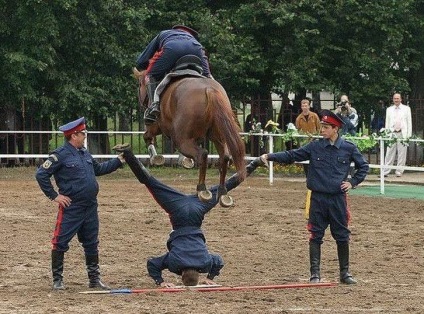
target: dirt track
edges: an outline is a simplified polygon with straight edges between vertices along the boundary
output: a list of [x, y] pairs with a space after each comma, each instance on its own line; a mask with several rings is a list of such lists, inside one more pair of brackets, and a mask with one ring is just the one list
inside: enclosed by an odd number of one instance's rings
[[[351, 270], [359, 282], [356, 286], [339, 285], [335, 287], [270, 290], [262, 291], [157, 293], [122, 295], [82, 295], [77, 293], [88, 289], [82, 250], [76, 238], [72, 241], [70, 250], [65, 257], [65, 276], [66, 291], [57, 293], [51, 292], [50, 255], [50, 241], [56, 216], [56, 205], [42, 195], [33, 177], [35, 169], [21, 170], [0, 169], [0, 227], [2, 241], [0, 259], [0, 313], [270, 313], [424, 313], [424, 268], [424, 206], [422, 201], [351, 196], [352, 215]], [[301, 182], [290, 182], [277, 178], [273, 186], [269, 186], [265, 177], [253, 176], [230, 194], [236, 199], [236, 206], [229, 209], [216, 207], [206, 218], [203, 226], [210, 250], [221, 254], [226, 264], [216, 282], [225, 286], [262, 285], [293, 283], [306, 283], [309, 275], [307, 234], [302, 210], [306, 186]], [[125, 170], [120, 170], [121, 174], [100, 178], [99, 206], [101, 223], [100, 242], [101, 269], [104, 281], [116, 288], [154, 288], [153, 282], [147, 275], [145, 264], [148, 257], [163, 253], [170, 228], [167, 216], [154, 201], [146, 189]], [[335, 244], [328, 231], [323, 248], [322, 274], [326, 282], [338, 282], [338, 270]], [[195, 182], [193, 178], [183, 179], [184, 175], [179, 171], [163, 180], [169, 184], [188, 193], [194, 190]], [[164, 278], [178, 283], [178, 277], [166, 272]]]

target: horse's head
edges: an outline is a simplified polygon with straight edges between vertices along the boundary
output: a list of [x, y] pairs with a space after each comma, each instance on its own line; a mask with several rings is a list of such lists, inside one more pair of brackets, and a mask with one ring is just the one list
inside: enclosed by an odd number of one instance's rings
[[138, 92], [138, 97], [140, 108], [146, 107], [145, 102], [147, 94], [147, 91], [145, 81], [145, 76], [146, 70], [140, 71], [138, 71], [134, 66], [133, 70], [133, 74], [135, 78], [138, 82], [139, 83]]

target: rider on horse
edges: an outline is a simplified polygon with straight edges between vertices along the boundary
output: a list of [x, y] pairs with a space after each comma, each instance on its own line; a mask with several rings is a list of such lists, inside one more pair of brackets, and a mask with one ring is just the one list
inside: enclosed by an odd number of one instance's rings
[[149, 106], [145, 113], [145, 123], [152, 123], [156, 121], [156, 118], [159, 113], [159, 103], [153, 101], [156, 88], [160, 82], [165, 76], [174, 66], [177, 60], [182, 57], [188, 55], [194, 55], [200, 58], [202, 62], [203, 76], [211, 77], [208, 59], [206, 55], [203, 47], [198, 41], [198, 32], [186, 26], [180, 25], [175, 25], [169, 30], [161, 31], [148, 45], [138, 57], [136, 63], [137, 71], [146, 70], [146, 86], [149, 99]]

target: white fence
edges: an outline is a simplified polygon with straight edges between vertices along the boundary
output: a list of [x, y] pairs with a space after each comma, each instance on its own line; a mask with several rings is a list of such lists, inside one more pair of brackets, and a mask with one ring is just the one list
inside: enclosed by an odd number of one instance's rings
[[[385, 153], [385, 141], [390, 141], [393, 139], [381, 137], [375, 138], [379, 142], [380, 152], [380, 164], [369, 164], [369, 167], [372, 168], [380, 169], [380, 193], [385, 195], [385, 184], [384, 175], [382, 175], [383, 169], [399, 169], [401, 168], [405, 170], [414, 171], [420, 171], [420, 172], [424, 171], [424, 167], [412, 167], [408, 166], [400, 167], [394, 165], [392, 166], [386, 166], [384, 163], [385, 157], [384, 159]], [[274, 152], [274, 137], [281, 137], [284, 135], [278, 134], [256, 134], [254, 135], [267, 136], [268, 138], [268, 152], [270, 153]], [[273, 162], [270, 162], [269, 176], [269, 180], [270, 184], [273, 184]], [[420, 139], [410, 139], [409, 142], [413, 142], [422, 143], [424, 142], [424, 140]], [[304, 138], [309, 136], [301, 135], [295, 135], [292, 137], [299, 137]], [[364, 137], [352, 137], [359, 140], [364, 139]], [[319, 138], [319, 136], [314, 136], [315, 138]], [[301, 163], [309, 163], [308, 161]]]
[[[400, 167], [394, 166], [384, 166], [385, 146], [385, 141], [390, 141], [393, 139], [380, 137], [375, 139], [379, 142], [380, 154], [380, 164], [370, 164], [370, 168], [380, 169], [380, 174], [382, 173], [382, 169], [397, 169]], [[263, 133], [240, 133], [241, 136], [258, 136], [267, 138], [268, 146], [268, 152], [270, 153], [274, 152], [274, 138], [285, 136], [283, 134]], [[48, 153], [43, 154], [0, 154], [0, 158], [44, 159], [48, 157]], [[89, 134], [107, 134], [132, 135], [141, 136], [145, 133], [142, 131], [90, 131]], [[58, 134], [62, 135], [64, 133], [57, 131], [0, 131], [0, 134]], [[274, 177], [273, 162], [270, 162], [269, 177], [269, 183], [273, 185]], [[404, 166], [403, 169], [407, 171], [417, 171], [421, 172], [424, 171], [424, 167], [416, 167]], [[386, 193], [384, 187], [385, 183], [384, 176], [380, 175], [380, 193], [382, 194]], [[93, 158], [115, 158], [116, 154], [112, 155], [104, 154], [93, 154]], [[165, 154], [164, 157], [170, 159], [177, 159], [181, 157], [177, 154]], [[149, 154], [136, 154], [136, 158], [149, 158]], [[420, 139], [410, 139], [409, 142], [423, 143], [424, 140]], [[292, 138], [306, 138], [306, 135], [293, 135]], [[212, 154], [208, 157], [212, 159], [216, 159], [220, 156]], [[253, 160], [257, 157], [246, 156], [246, 160]], [[86, 138], [85, 146], [89, 149], [89, 144]], [[354, 137], [354, 139], [364, 139], [364, 137]], [[319, 136], [314, 136], [315, 138], [319, 138]], [[301, 163], [309, 163], [307, 161]]]

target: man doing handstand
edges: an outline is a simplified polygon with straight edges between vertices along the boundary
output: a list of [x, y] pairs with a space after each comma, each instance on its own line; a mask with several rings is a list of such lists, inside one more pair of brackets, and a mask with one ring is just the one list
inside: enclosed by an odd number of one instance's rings
[[[216, 254], [209, 253], [204, 235], [201, 227], [205, 214], [218, 204], [219, 200], [217, 196], [219, 186], [215, 186], [210, 189], [213, 197], [210, 201], [202, 202], [196, 194], [184, 194], [164, 184], [152, 176], [130, 149], [128, 145], [123, 144], [113, 147], [118, 152], [122, 152], [125, 160], [139, 181], [146, 186], [156, 201], [169, 215], [172, 228], [167, 244], [168, 252], [161, 256], [152, 258], [147, 261], [147, 269], [149, 274], [158, 286], [165, 287], [175, 287], [173, 283], [165, 282], [161, 272], [165, 269], [182, 276], [182, 283], [187, 286], [196, 286], [199, 282], [199, 273], [207, 273], [207, 278], [203, 283], [208, 284], [214, 284], [213, 280], [220, 272], [224, 265], [222, 258]], [[236, 173], [225, 182], [226, 187], [228, 191], [233, 189], [241, 183]], [[260, 163], [259, 158], [247, 165], [247, 175], [251, 174]]]

